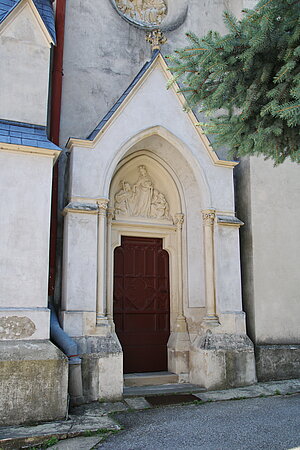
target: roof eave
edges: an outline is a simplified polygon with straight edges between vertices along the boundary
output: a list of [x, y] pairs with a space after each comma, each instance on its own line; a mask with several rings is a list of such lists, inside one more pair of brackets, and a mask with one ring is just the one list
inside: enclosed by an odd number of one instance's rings
[[45, 23], [33, 1], [34, 0], [19, 0], [8, 12], [3, 18], [0, 24], [0, 33], [5, 30], [5, 29], [10, 23], [14, 18], [14, 16], [19, 14], [24, 8], [26, 3], [29, 4], [41, 28], [42, 32], [49, 47], [52, 45], [56, 45], [56, 41], [51, 35]]

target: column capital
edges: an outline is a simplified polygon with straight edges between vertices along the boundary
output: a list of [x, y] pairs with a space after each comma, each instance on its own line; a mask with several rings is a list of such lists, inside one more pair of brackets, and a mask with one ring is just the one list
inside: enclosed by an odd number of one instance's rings
[[207, 210], [202, 210], [202, 214], [203, 222], [205, 226], [212, 226], [214, 223], [216, 215], [216, 211], [213, 209], [205, 209]]
[[184, 222], [184, 214], [182, 213], [178, 213], [174, 215], [174, 223], [177, 227], [178, 230], [181, 230], [182, 228], [182, 226]]
[[106, 216], [106, 213], [109, 200], [104, 198], [102, 199], [97, 200], [98, 210], [98, 214], [102, 216]]
[[107, 210], [107, 218], [108, 224], [111, 224], [113, 217], [114, 217], [115, 209], [111, 207], [112, 208], [108, 207]]

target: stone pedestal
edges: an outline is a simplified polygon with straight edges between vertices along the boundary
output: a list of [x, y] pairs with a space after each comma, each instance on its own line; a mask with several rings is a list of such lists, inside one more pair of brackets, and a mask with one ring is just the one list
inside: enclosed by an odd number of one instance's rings
[[177, 374], [181, 382], [189, 382], [189, 355], [190, 341], [189, 336], [187, 332], [172, 332], [169, 339], [168, 344], [168, 365], [169, 371]]
[[196, 339], [192, 346], [190, 354], [190, 383], [198, 384], [208, 389], [221, 389], [249, 385], [256, 382], [254, 351], [253, 345], [249, 338], [245, 335], [221, 334], [213, 334], [208, 330], [205, 335]]
[[115, 332], [106, 336], [86, 336], [75, 338], [78, 345], [82, 361], [83, 396], [86, 402], [101, 400], [112, 401], [120, 400], [123, 395], [123, 352]]
[[28, 340], [30, 341], [0, 341], [0, 407], [1, 425], [11, 425], [42, 421], [60, 420], [65, 418], [67, 413], [68, 381], [68, 361], [65, 355], [49, 341]]

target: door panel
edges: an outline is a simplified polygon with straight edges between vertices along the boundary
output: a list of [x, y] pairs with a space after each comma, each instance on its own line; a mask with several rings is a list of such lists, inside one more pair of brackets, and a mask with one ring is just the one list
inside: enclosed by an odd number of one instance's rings
[[121, 246], [115, 249], [114, 258], [114, 320], [116, 327], [116, 331], [122, 346], [124, 354], [124, 373], [161, 371], [167, 370], [167, 343], [170, 331], [169, 262], [168, 254], [162, 247], [162, 239], [154, 238], [128, 237], [122, 237]]

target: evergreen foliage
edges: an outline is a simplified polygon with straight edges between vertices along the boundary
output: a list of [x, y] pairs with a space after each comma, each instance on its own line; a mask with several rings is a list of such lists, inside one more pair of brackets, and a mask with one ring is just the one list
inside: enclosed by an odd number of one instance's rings
[[198, 107], [210, 118], [207, 123], [201, 124], [207, 134], [217, 136], [214, 145], [220, 146], [225, 144], [229, 148], [231, 156], [256, 155], [261, 154], [274, 160], [275, 165], [282, 163], [287, 157], [296, 162], [300, 161], [300, 0], [260, 0], [254, 10], [244, 10], [242, 20], [238, 20], [229, 12], [224, 12], [224, 20], [228, 31], [228, 35], [222, 36], [217, 32], [211, 31], [204, 37], [198, 37], [191, 33], [187, 34], [190, 45], [185, 48], [176, 51], [174, 56], [169, 56], [170, 66], [174, 81], [179, 80], [183, 82], [181, 90], [185, 95], [187, 100], [186, 109]]

